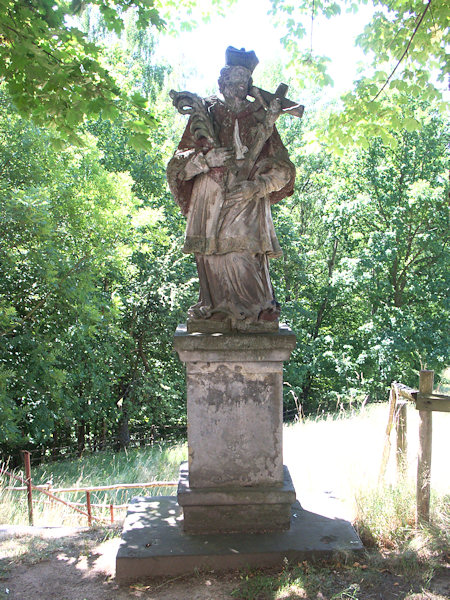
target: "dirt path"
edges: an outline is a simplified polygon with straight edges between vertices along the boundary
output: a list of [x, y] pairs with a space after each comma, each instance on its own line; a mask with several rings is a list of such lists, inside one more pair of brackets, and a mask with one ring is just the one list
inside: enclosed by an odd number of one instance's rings
[[236, 576], [214, 578], [214, 574], [193, 576], [187, 578], [157, 579], [150, 585], [140, 585], [120, 587], [114, 581], [115, 560], [120, 538], [105, 539], [105, 531], [91, 531], [72, 528], [60, 528], [39, 529], [31, 534], [28, 528], [9, 528], [9, 531], [0, 528], [0, 599], [23, 600], [125, 600], [141, 598], [147, 600], [222, 600], [230, 598], [232, 589], [236, 586]]
[[[425, 590], [422, 582], [413, 576], [406, 577], [381, 564], [373, 567], [362, 564], [302, 565], [294, 567], [294, 571], [280, 569], [259, 573], [197, 574], [187, 577], [154, 580], [148, 585], [118, 586], [114, 579], [115, 558], [120, 539], [114, 530], [84, 530], [72, 528], [54, 528], [35, 530], [32, 535], [27, 528], [13, 529], [0, 526], [0, 600], [129, 600], [133, 599], [152, 600], [269, 600], [307, 599], [314, 600], [444, 600], [450, 597], [450, 578], [443, 572]], [[303, 577], [299, 584], [298, 573]]]

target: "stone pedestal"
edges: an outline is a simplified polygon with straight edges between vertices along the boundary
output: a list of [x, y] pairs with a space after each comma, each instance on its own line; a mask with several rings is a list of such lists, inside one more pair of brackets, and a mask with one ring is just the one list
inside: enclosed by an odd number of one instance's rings
[[179, 326], [175, 335], [174, 346], [182, 361], [186, 364], [188, 441], [189, 455], [188, 467], [182, 467], [178, 495], [178, 501], [184, 512], [184, 530], [189, 533], [215, 533], [279, 531], [289, 528], [291, 506], [296, 497], [289, 474], [282, 464], [282, 377], [283, 361], [288, 359], [295, 345], [295, 335], [285, 326], [276, 331], [252, 334], [212, 333], [188, 333], [185, 326]]
[[295, 563], [306, 560], [330, 558], [337, 553], [344, 552], [348, 560], [350, 551], [362, 551], [362, 544], [350, 523], [337, 518], [329, 518], [303, 510], [296, 501], [291, 508], [291, 528], [283, 532], [267, 532], [255, 534], [240, 533], [222, 534], [190, 534], [182, 531], [183, 516], [175, 497], [160, 497], [134, 498], [130, 503], [116, 560], [116, 581], [120, 584], [127, 584], [138, 581], [144, 581], [157, 576], [175, 576], [192, 573], [197, 569], [220, 571], [279, 566], [286, 560]]
[[303, 510], [295, 498], [295, 493], [287, 468], [282, 466], [282, 365], [295, 346], [295, 337], [287, 327], [281, 327], [277, 332], [247, 333], [189, 333], [183, 325], [176, 332], [174, 344], [181, 360], [186, 363], [189, 461], [181, 467], [177, 503], [174, 497], [134, 498], [129, 507], [116, 560], [116, 578], [120, 585], [157, 576], [186, 574], [196, 569], [224, 570], [279, 565], [286, 559], [297, 562], [313, 558], [330, 556], [339, 551], [362, 550], [362, 545], [350, 523], [336, 518], [328, 518]]

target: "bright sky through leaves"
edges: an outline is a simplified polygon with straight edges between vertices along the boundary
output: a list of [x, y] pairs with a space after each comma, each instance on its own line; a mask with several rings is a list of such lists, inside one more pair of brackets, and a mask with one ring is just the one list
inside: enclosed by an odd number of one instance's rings
[[[274, 17], [267, 14], [270, 7], [268, 0], [260, 0], [256, 2], [249, 0], [239, 0], [227, 12], [225, 17], [213, 16], [209, 23], [201, 24], [192, 31], [182, 33], [175, 37], [167, 36], [160, 40], [158, 55], [185, 74], [186, 89], [205, 95], [214, 90], [218, 74], [224, 63], [225, 48], [229, 45], [255, 50], [262, 66], [279, 56], [284, 64], [289, 63], [289, 58], [280, 40], [284, 33], [282, 29], [275, 27]], [[350, 88], [353, 81], [357, 76], [357, 64], [365, 60], [363, 52], [355, 46], [354, 40], [369, 20], [373, 11], [372, 7], [360, 6], [358, 14], [343, 14], [331, 20], [316, 16], [313, 27], [312, 45], [314, 54], [322, 54], [331, 58], [329, 72], [334, 81], [334, 88], [328, 88], [327, 95], [335, 96]], [[305, 49], [310, 49], [310, 34], [311, 22], [306, 19], [305, 24], [308, 34], [304, 39]], [[255, 72], [255, 84], [258, 77]]]

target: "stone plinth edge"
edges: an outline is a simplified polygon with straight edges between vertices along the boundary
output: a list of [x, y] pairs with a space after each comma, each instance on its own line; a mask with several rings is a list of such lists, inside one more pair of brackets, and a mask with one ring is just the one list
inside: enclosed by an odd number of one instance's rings
[[124, 526], [121, 543], [116, 558], [116, 580], [120, 585], [138, 581], [145, 581], [157, 576], [172, 576], [192, 573], [198, 569], [212, 570], [219, 572], [233, 569], [282, 565], [285, 560], [296, 562], [311, 559], [330, 557], [337, 552], [361, 551], [364, 547], [350, 523], [341, 519], [325, 517], [302, 509], [296, 501], [292, 507], [291, 526], [288, 531], [272, 533], [193, 535], [184, 533], [182, 527], [183, 520], [181, 510], [174, 497], [160, 497], [134, 498], [130, 504]]
[[180, 470], [180, 479], [178, 489], [178, 503], [183, 509], [184, 520], [183, 527], [185, 532], [195, 534], [230, 533], [249, 533], [273, 531], [281, 531], [289, 529], [291, 516], [291, 507], [295, 500], [295, 490], [288, 469], [284, 465], [284, 478], [283, 483], [278, 485], [228, 486], [201, 488], [189, 488], [189, 477], [187, 463], [182, 463]]
[[283, 464], [283, 472], [284, 476], [283, 483], [279, 485], [227, 486], [223, 486], [203, 488], [193, 488], [189, 487], [189, 481], [188, 462], [183, 462], [180, 468], [180, 477], [178, 487], [178, 501], [181, 506], [196, 506], [201, 505], [206, 506], [262, 504], [264, 503], [275, 504], [286, 502], [290, 505], [296, 500], [295, 489], [287, 466]]
[[296, 337], [290, 328], [282, 324], [277, 331], [256, 333], [188, 333], [185, 324], [178, 326], [174, 338], [174, 347], [183, 362], [215, 362], [226, 361], [239, 362], [272, 361], [278, 362], [288, 360], [292, 351], [295, 347]]

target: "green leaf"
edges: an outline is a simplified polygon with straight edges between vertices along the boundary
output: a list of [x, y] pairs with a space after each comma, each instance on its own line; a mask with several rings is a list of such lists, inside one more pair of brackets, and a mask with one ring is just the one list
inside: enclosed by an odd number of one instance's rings
[[404, 128], [409, 132], [412, 132], [420, 129], [421, 128], [421, 124], [420, 123], [417, 119], [411, 117], [404, 119], [403, 124]]
[[141, 108], [146, 108], [147, 103], [147, 99], [140, 94], [136, 92], [131, 97], [131, 101], [136, 105]]
[[130, 135], [129, 140], [130, 145], [136, 150], [141, 151], [149, 151], [152, 146], [151, 142], [146, 134], [135, 133], [135, 134]]

